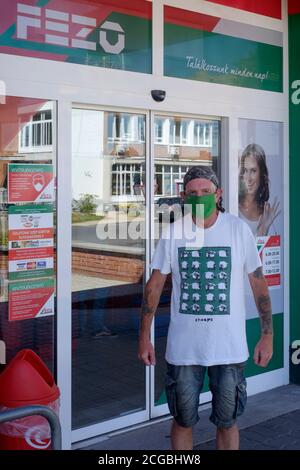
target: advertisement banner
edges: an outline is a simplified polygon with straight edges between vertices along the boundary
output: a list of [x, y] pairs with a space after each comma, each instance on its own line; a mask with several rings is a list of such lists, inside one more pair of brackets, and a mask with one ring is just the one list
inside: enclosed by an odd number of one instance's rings
[[92, 0], [25, 0], [0, 0], [0, 10], [2, 14], [0, 20], [0, 52], [4, 53], [64, 62], [146, 73], [152, 73], [152, 3], [145, 0], [132, 0], [128, 2], [121, 0], [101, 0], [96, 2]]
[[262, 263], [263, 269], [263, 273], [267, 281], [269, 287], [280, 286], [281, 281], [281, 277], [280, 272], [281, 272], [280, 247], [280, 238], [279, 234], [274, 236], [258, 237], [257, 240], [257, 245], [260, 256]]
[[50, 164], [32, 164], [25, 163], [21, 164], [8, 164], [8, 203], [40, 202], [54, 202], [54, 185], [53, 166]]
[[[270, 291], [273, 313], [282, 313], [284, 309], [284, 295], [282, 281], [283, 277], [284, 255], [283, 250], [284, 230], [283, 167], [283, 124], [278, 122], [239, 119], [239, 217], [247, 223], [256, 240], [259, 253], [260, 253], [264, 272]], [[248, 278], [245, 275], [246, 291], [246, 306], [247, 318], [252, 318], [258, 315]]]
[[167, 76], [215, 83], [279, 92], [283, 92], [283, 36], [281, 32], [208, 15], [171, 7], [165, 7], [164, 30], [164, 74]]
[[14, 321], [54, 315], [54, 279], [43, 279], [41, 280], [37, 280], [20, 282], [9, 283], [9, 321]]
[[48, 276], [53, 275], [53, 206], [49, 204], [44, 205], [9, 206], [8, 225], [9, 230], [8, 233], [8, 261], [9, 279], [12, 280], [37, 277]]

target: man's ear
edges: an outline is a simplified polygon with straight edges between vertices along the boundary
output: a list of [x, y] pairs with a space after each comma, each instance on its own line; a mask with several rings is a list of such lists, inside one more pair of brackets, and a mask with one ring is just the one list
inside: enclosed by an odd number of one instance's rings
[[181, 191], [180, 194], [181, 199], [184, 199], [185, 197], [185, 192], [183, 191]]

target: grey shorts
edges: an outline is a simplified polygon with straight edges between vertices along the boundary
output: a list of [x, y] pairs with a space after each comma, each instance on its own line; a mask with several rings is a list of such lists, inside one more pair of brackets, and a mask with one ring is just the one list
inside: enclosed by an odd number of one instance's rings
[[226, 365], [219, 365], [207, 367], [196, 365], [178, 366], [167, 363], [166, 388], [166, 393], [170, 412], [178, 424], [184, 427], [190, 427], [196, 424], [199, 418], [198, 412], [199, 400], [199, 396], [202, 389], [206, 370], [208, 370], [209, 382], [209, 387], [212, 393], [212, 411], [210, 419], [217, 427], [221, 427], [228, 428], [234, 425], [236, 418], [242, 414], [245, 408], [247, 399], [245, 372], [246, 362]]

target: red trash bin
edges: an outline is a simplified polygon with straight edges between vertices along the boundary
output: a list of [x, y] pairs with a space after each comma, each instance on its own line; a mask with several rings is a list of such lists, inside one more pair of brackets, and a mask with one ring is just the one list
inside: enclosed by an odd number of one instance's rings
[[[58, 388], [51, 373], [45, 364], [36, 353], [29, 349], [23, 349], [13, 358], [0, 375], [0, 412], [4, 410], [30, 405], [44, 405], [49, 407], [58, 414], [59, 410], [59, 397], [60, 393]], [[0, 424], [0, 450], [49, 450], [51, 447], [51, 436], [50, 427], [46, 419], [40, 416], [36, 415]]]

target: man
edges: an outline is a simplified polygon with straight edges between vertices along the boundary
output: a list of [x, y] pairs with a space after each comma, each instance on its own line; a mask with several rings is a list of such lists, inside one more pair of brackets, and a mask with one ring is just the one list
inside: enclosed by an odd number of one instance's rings
[[[244, 412], [246, 401], [246, 382], [244, 374], [246, 362], [249, 356], [245, 330], [244, 273], [248, 275], [261, 321], [261, 336], [255, 348], [254, 363], [265, 368], [272, 357], [273, 339], [271, 304], [267, 284], [262, 272], [261, 263], [253, 235], [245, 222], [225, 212], [222, 206], [222, 192], [215, 174], [209, 167], [194, 166], [184, 176], [184, 190], [181, 195], [190, 208], [190, 212], [170, 226], [158, 243], [152, 264], [153, 272], [145, 288], [141, 317], [139, 345], [139, 358], [147, 365], [155, 365], [155, 352], [150, 340], [150, 328], [167, 275], [172, 272], [171, 318], [168, 334], [166, 356], [167, 365], [166, 392], [170, 411], [174, 418], [171, 433], [172, 449], [177, 450], [189, 450], [193, 448], [192, 428], [198, 420], [198, 405], [206, 368], [208, 371], [210, 389], [212, 393], [212, 411], [210, 419], [217, 427], [217, 449], [239, 449], [239, 434], [235, 419]], [[198, 216], [199, 207], [204, 207], [204, 221]], [[202, 229], [203, 244], [199, 235]]]

